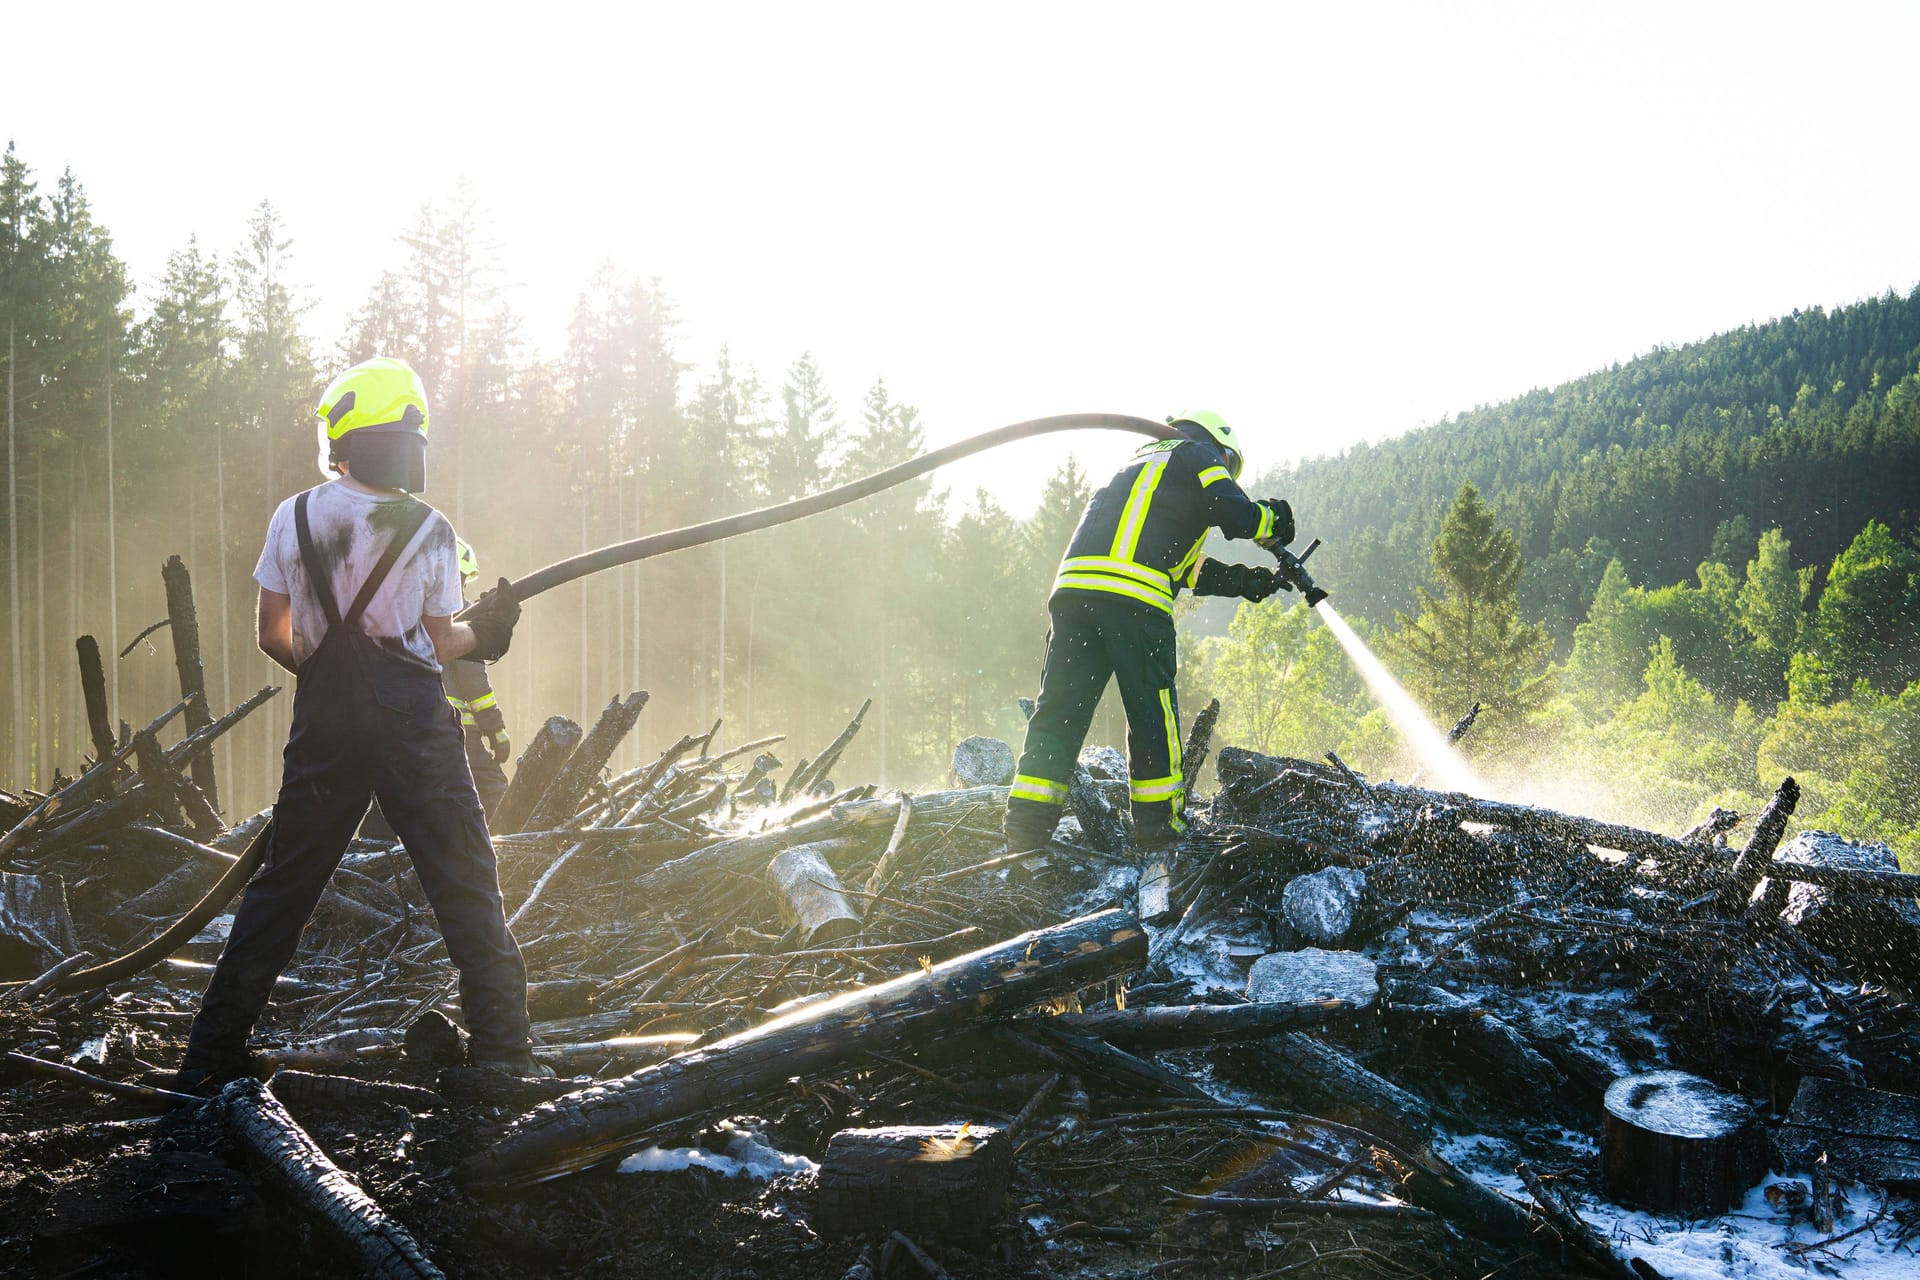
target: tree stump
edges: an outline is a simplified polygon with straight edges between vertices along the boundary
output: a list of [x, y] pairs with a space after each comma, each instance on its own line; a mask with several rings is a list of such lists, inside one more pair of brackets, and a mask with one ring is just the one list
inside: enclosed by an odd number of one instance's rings
[[1753, 1111], [1744, 1100], [1699, 1077], [1679, 1071], [1660, 1071], [1617, 1079], [1606, 1091], [1602, 1159], [1606, 1186], [1613, 1199], [1658, 1212], [1676, 1212], [1691, 1217], [1713, 1216], [1728, 1210], [1766, 1170], [1766, 1141]]
[[965, 1125], [844, 1129], [831, 1137], [818, 1176], [817, 1220], [823, 1233], [842, 1234], [892, 1229], [915, 1235], [956, 1236], [980, 1234], [1002, 1213], [1013, 1166], [1012, 1142], [1001, 1128]]

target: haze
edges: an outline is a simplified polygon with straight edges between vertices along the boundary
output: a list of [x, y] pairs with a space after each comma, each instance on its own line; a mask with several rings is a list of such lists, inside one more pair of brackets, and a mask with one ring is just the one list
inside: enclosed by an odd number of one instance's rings
[[[330, 344], [425, 202], [467, 177], [494, 222], [504, 276], [539, 348], [557, 353], [570, 301], [600, 261], [659, 277], [680, 308], [685, 352], [704, 362], [724, 343], [773, 380], [800, 351], [813, 350], [846, 406], [877, 376], [925, 412], [935, 443], [1021, 417], [1089, 407], [1162, 414], [1191, 401], [1221, 409], [1259, 436], [1255, 467], [1402, 430], [1647, 350], [1790, 310], [1909, 287], [1920, 272], [1906, 79], [1877, 52], [1912, 47], [1920, 16], [1904, 5], [1271, 6], [1016, 5], [393, 6], [346, 3], [315, 12], [238, 5], [108, 6], [98, 19], [50, 4], [9, 14], [14, 56], [0, 85], [0, 122], [45, 177], [72, 164], [143, 284], [192, 233], [224, 253], [262, 196], [283, 210], [323, 343]], [[1043, 446], [945, 474], [958, 493], [982, 483], [1023, 511], [1060, 454]], [[1843, 174], [1858, 175], [1860, 199], [1830, 199]]]

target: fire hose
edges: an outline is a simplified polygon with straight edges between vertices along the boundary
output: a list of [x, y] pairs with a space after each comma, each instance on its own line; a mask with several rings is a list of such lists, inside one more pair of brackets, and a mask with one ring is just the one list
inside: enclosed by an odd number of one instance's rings
[[1082, 413], [1051, 416], [1013, 424], [964, 439], [842, 486], [780, 504], [654, 534], [589, 551], [545, 567], [510, 583], [513, 596], [522, 601], [584, 576], [648, 558], [750, 533], [831, 510], [891, 488], [949, 463], [1009, 443], [1048, 434], [1078, 429], [1111, 429], [1128, 431], [1160, 439], [1176, 439], [1180, 434], [1165, 423], [1122, 414]]

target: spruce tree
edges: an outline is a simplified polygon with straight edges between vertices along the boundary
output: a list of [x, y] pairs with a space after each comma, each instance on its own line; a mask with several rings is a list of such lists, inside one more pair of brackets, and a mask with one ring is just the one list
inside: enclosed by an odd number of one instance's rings
[[1417, 618], [1396, 614], [1399, 631], [1388, 641], [1428, 707], [1441, 717], [1458, 716], [1477, 701], [1493, 711], [1519, 716], [1546, 699], [1545, 668], [1551, 644], [1543, 626], [1522, 624], [1517, 615], [1517, 588], [1525, 566], [1512, 531], [1497, 526], [1492, 511], [1469, 482], [1460, 487], [1430, 550], [1431, 585], [1420, 588], [1421, 611]]

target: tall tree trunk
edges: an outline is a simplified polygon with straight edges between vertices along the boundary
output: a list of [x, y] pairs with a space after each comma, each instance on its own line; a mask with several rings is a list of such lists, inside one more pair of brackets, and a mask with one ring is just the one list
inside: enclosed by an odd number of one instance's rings
[[9, 744], [12, 757], [11, 776], [22, 776], [25, 734], [25, 710], [22, 636], [19, 584], [19, 548], [17, 502], [17, 462], [15, 422], [15, 324], [10, 318], [8, 338], [7, 409], [8, 512], [10, 630], [10, 659], [12, 702], [13, 711]]
[[[113, 370], [110, 365], [107, 374], [106, 413], [107, 561], [108, 565], [109, 651], [117, 653], [120, 642], [120, 631], [118, 623], [117, 564], [116, 476], [114, 457], [113, 388]], [[117, 659], [108, 665], [109, 705], [117, 709], [122, 705], [118, 685], [119, 664]]]
[[50, 719], [51, 701], [49, 696], [46, 656], [46, 614], [47, 610], [45, 548], [46, 473], [42, 449], [43, 462], [36, 477], [35, 496], [36, 558], [35, 614], [36, 680], [35, 708], [36, 750], [34, 774], [37, 785], [48, 785], [54, 773], [50, 765], [52, 737]]
[[[220, 674], [220, 696], [219, 713], [224, 714], [232, 705], [230, 670], [229, 623], [231, 604], [229, 589], [228, 556], [222, 432], [216, 425], [214, 433], [216, 469], [216, 516], [219, 613], [218, 633]], [[225, 780], [220, 792], [227, 796], [231, 805], [234, 793], [235, 769], [232, 752], [223, 753]]]

